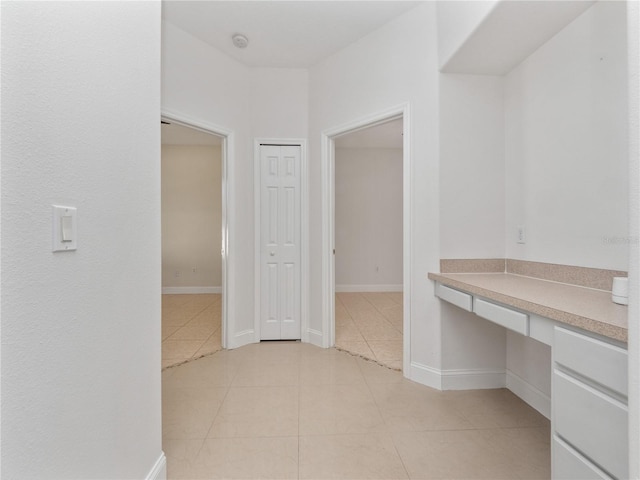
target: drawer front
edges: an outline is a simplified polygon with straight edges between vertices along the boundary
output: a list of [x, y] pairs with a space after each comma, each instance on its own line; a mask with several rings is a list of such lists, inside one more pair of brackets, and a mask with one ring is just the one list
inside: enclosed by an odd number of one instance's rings
[[442, 299], [467, 311], [472, 312], [472, 296], [468, 294], [437, 283], [436, 286], [436, 296]]
[[588, 386], [558, 370], [553, 371], [553, 419], [555, 432], [606, 472], [617, 478], [628, 478], [627, 434], [628, 430], [627, 422], [628, 414], [626, 406], [597, 390]]
[[553, 460], [552, 471], [552, 478], [555, 480], [592, 480], [605, 479], [609, 480], [612, 479], [563, 441], [554, 435], [552, 442], [552, 456]]
[[554, 345], [553, 349], [554, 361], [626, 397], [627, 393], [627, 350], [561, 327], [555, 327], [554, 334]]
[[496, 304], [479, 299], [476, 299], [474, 303], [474, 313], [484, 318], [523, 335], [528, 335], [528, 315]]

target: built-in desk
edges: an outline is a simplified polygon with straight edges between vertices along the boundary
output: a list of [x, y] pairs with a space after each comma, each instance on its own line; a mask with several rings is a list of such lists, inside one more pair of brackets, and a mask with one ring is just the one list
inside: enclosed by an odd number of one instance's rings
[[506, 273], [429, 273], [428, 278], [440, 284], [479, 299], [485, 299], [530, 314], [530, 325], [544, 321], [540, 317], [582, 329], [623, 343], [627, 343], [627, 307], [612, 302], [610, 292]]
[[552, 358], [551, 420], [552, 424], [552, 478], [557, 479], [620, 479], [628, 477], [627, 336], [627, 307], [611, 302], [611, 292], [506, 273], [430, 273], [429, 278], [435, 281], [435, 294], [441, 299], [522, 335], [527, 336], [551, 346]]

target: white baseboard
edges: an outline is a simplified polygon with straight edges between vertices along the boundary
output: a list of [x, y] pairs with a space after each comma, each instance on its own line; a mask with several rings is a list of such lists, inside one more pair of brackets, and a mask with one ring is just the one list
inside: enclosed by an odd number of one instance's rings
[[547, 418], [550, 419], [551, 413], [551, 401], [550, 397], [509, 370], [506, 371], [506, 388], [508, 389]]
[[256, 333], [254, 329], [249, 329], [236, 333], [231, 339], [231, 344], [226, 348], [231, 349], [238, 348], [246, 345], [258, 342], [260, 340], [256, 340]]
[[307, 331], [308, 339], [308, 343], [321, 348], [324, 348], [323, 341], [323, 336], [322, 332], [319, 331], [314, 329], [309, 328]]
[[504, 388], [506, 383], [504, 370], [476, 369], [443, 370], [412, 362], [411, 367], [410, 379], [427, 386], [441, 390], [459, 390], [482, 389]]
[[442, 390], [442, 378], [440, 370], [415, 362], [411, 362], [410, 367], [410, 373], [408, 377], [411, 380], [429, 387]]
[[387, 284], [385, 285], [370, 284], [366, 285], [335, 285], [335, 293], [347, 293], [370, 292], [403, 292], [403, 285], [391, 285]]
[[446, 370], [442, 371], [442, 390], [459, 390], [503, 388], [506, 386], [505, 371], [501, 370], [475, 369], [468, 369], [464, 370]]
[[160, 456], [152, 468], [149, 473], [145, 478], [145, 480], [167, 480], [166, 457], [163, 451]]
[[187, 287], [162, 287], [162, 294], [222, 294], [222, 287], [189, 286]]

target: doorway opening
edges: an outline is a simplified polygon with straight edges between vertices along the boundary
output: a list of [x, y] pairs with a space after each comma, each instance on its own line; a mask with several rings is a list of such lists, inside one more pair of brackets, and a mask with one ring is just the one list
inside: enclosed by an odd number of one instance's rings
[[403, 172], [402, 117], [391, 120], [334, 138], [335, 178], [334, 186], [335, 268], [335, 346], [397, 370], [402, 370], [403, 332], [403, 232], [402, 228], [403, 200]]
[[210, 128], [203, 128], [163, 114], [161, 118], [161, 154], [162, 268], [162, 369], [173, 366], [216, 352], [225, 346], [224, 333], [226, 329], [226, 257], [227, 245], [226, 190], [227, 136]]
[[[368, 357], [394, 368], [408, 373], [411, 357], [411, 252], [411, 183], [412, 161], [410, 147], [410, 113], [407, 103], [329, 130], [322, 134], [322, 193], [323, 215], [322, 261], [323, 281], [322, 287], [323, 346], [337, 346], [347, 350], [344, 343], [360, 334], [363, 350], [353, 352]], [[361, 226], [355, 243], [347, 232], [363, 220], [357, 216], [357, 208], [342, 206], [338, 203], [356, 194], [354, 185], [349, 185], [345, 178], [337, 177], [345, 165], [337, 165], [341, 160], [341, 150], [360, 135], [367, 138], [367, 134], [383, 135], [376, 127], [400, 134], [401, 152], [396, 152], [396, 157], [401, 165], [400, 182], [395, 188], [400, 191], [401, 202], [396, 195], [394, 202], [401, 210], [395, 209], [395, 222], [391, 219], [385, 228], [394, 230], [393, 235], [375, 222], [376, 212], [367, 210], [370, 206], [357, 199], [369, 220], [367, 225]], [[369, 202], [383, 209], [394, 210], [388, 205], [384, 205], [385, 195], [391, 190], [387, 187], [370, 185], [365, 188], [378, 189], [377, 197]], [[387, 247], [394, 251], [384, 251], [384, 243], [365, 239], [377, 231], [380, 236], [390, 234], [395, 240], [388, 239]], [[369, 252], [359, 251], [359, 260], [345, 260], [345, 255], [359, 247], [362, 251], [366, 249], [364, 243], [372, 247]], [[357, 270], [353, 267], [359, 262], [364, 265], [359, 273], [362, 283], [350, 276]], [[359, 177], [361, 182], [367, 171], [361, 168]], [[362, 333], [369, 333], [374, 349]], [[396, 346], [396, 353], [388, 350], [392, 343]], [[384, 337], [383, 331], [389, 332], [388, 342]], [[373, 322], [367, 323], [366, 316], [373, 318]], [[374, 350], [378, 351], [379, 359], [375, 356]], [[341, 226], [349, 223], [349, 229]], [[401, 345], [401, 357], [397, 352]]]

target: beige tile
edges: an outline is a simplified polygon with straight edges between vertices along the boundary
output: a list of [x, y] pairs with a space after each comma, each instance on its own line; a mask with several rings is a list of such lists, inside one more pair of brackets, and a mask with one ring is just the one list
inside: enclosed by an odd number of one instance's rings
[[403, 343], [402, 338], [394, 340], [386, 341], [379, 341], [369, 340], [368, 343], [377, 360], [381, 363], [392, 368], [397, 368], [398, 365], [402, 367]]
[[371, 359], [375, 359], [375, 355], [374, 355], [366, 341], [347, 341], [341, 340], [336, 342], [336, 348], [344, 350], [351, 353], [365, 357]]
[[298, 437], [273, 437], [271, 438], [235, 438], [209, 439], [205, 441], [200, 452], [191, 469], [192, 478], [225, 479], [274, 479], [281, 480], [298, 478]]
[[230, 385], [238, 369], [238, 365], [223, 356], [201, 358], [175, 368], [166, 369], [162, 374], [162, 386], [168, 388], [199, 387], [221, 387]]
[[164, 341], [182, 327], [179, 325], [167, 325], [163, 323], [162, 326], [162, 340]]
[[167, 340], [162, 343], [162, 358], [175, 361], [175, 363], [190, 359], [201, 347], [204, 343], [204, 340]]
[[192, 387], [172, 388], [163, 387], [162, 396], [162, 410], [163, 438], [186, 439], [192, 439], [205, 438], [227, 391], [227, 387], [213, 388], [196, 388]]
[[393, 436], [395, 445], [411, 479], [514, 479], [513, 464], [504, 456], [502, 451], [488, 444], [480, 432], [476, 430], [464, 430], [462, 431], [443, 431], [411, 432], [397, 433]]
[[398, 304], [391, 298], [390, 293], [380, 292], [368, 292], [363, 294], [364, 298], [374, 306], [377, 310], [381, 311], [386, 308], [392, 307]]
[[347, 342], [353, 341], [360, 342], [366, 341], [365, 340], [360, 331], [353, 320], [349, 320], [348, 322], [344, 322], [340, 325], [336, 324], [336, 342], [344, 341]]
[[298, 387], [237, 387], [230, 388], [222, 405], [219, 410], [209, 433], [209, 438], [230, 437], [271, 437], [294, 436], [298, 435]]
[[492, 389], [488, 390], [474, 390], [454, 392], [444, 392], [448, 399], [469, 421], [476, 428], [499, 428], [544, 426], [549, 422], [546, 418], [507, 389]]
[[371, 395], [367, 386], [363, 385], [336, 385], [300, 386], [300, 398], [299, 429], [300, 435], [317, 435], [347, 433], [363, 433], [381, 431], [385, 429], [385, 424]]
[[200, 340], [205, 341], [211, 336], [215, 329], [214, 325], [198, 324], [193, 324], [190, 322], [180, 328], [172, 335], [167, 340]]
[[406, 381], [398, 384], [368, 384], [377, 405], [389, 429], [395, 432], [402, 431], [439, 430], [457, 430], [473, 428], [470, 422], [449, 402], [445, 399], [441, 393], [424, 386]]
[[216, 329], [210, 336], [203, 344], [198, 351], [194, 354], [194, 358], [200, 357], [204, 355], [208, 355], [221, 350], [222, 349], [221, 342], [221, 331]]
[[300, 479], [407, 479], [406, 471], [390, 437], [384, 434], [351, 434], [353, 435], [311, 436], [300, 436]]
[[[479, 430], [484, 440], [492, 446], [502, 452], [512, 465], [512, 471], [517, 478], [540, 479], [551, 479], [550, 436], [550, 427], [515, 428]], [[526, 462], [522, 460], [526, 458]]]
[[339, 354], [328, 357], [325, 355], [311, 355], [303, 357], [300, 362], [300, 385], [352, 385], [364, 383], [364, 378], [356, 360], [358, 358], [344, 352], [339, 352]]
[[397, 330], [402, 333], [403, 329], [403, 309], [402, 305], [396, 305], [391, 307], [381, 310], [381, 313], [390, 324]]
[[357, 361], [360, 368], [367, 383], [372, 384], [378, 384], [399, 383], [406, 381], [403, 377], [401, 372], [389, 368], [378, 364], [373, 361], [367, 360], [362, 358], [358, 358]]
[[270, 360], [258, 360], [242, 363], [233, 381], [232, 385], [237, 387], [242, 386], [297, 386], [299, 383], [299, 364], [295, 361], [288, 361], [285, 359], [278, 361]]
[[364, 322], [355, 321], [358, 328], [367, 342], [376, 341], [383, 341], [402, 340], [402, 334], [397, 330], [378, 313], [376, 318], [372, 318]]
[[167, 478], [173, 480], [189, 480], [194, 479], [193, 465], [202, 446], [205, 440], [203, 439], [163, 439], [163, 452], [165, 453], [167, 465]]

